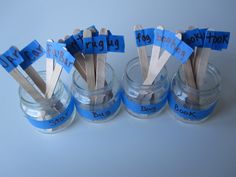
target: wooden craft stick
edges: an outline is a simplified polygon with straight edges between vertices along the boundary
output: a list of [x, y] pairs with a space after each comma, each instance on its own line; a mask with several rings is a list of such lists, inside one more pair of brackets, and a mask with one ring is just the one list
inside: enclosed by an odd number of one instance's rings
[[[189, 57], [191, 58], [187, 60], [185, 64], [182, 64], [182, 68], [185, 76], [186, 82], [189, 86], [195, 89], [196, 89], [196, 85], [194, 73], [193, 66], [192, 68], [193, 64], [192, 64], [194, 61], [194, 53], [191, 53], [193, 54]], [[187, 28], [190, 30], [194, 28], [195, 27], [191, 26]], [[180, 31], [179, 31], [176, 33], [184, 33]], [[178, 39], [182, 39], [182, 35], [181, 37]]]
[[[89, 90], [93, 90], [95, 87], [95, 79], [94, 64], [93, 54], [85, 54], [85, 61], [86, 75], [88, 87]], [[92, 32], [90, 30], [87, 30], [83, 31], [83, 36], [84, 38], [88, 37], [92, 37]]]
[[208, 63], [208, 59], [210, 54], [211, 49], [209, 48], [202, 48], [197, 50], [199, 51], [196, 53], [195, 70], [196, 80], [197, 88], [200, 89], [201, 89], [202, 86], [204, 82], [204, 80], [206, 73]]
[[[106, 64], [107, 53], [103, 53], [105, 54], [99, 54], [97, 55], [96, 72], [96, 87], [94, 88], [98, 89], [103, 88], [105, 84], [106, 76], [105, 77], [106, 72], [105, 68]], [[100, 35], [107, 35], [107, 33], [108, 33], [106, 28], [102, 28], [100, 31]]]
[[[50, 83], [52, 75], [54, 68], [54, 59], [50, 58], [46, 58], [46, 90], [50, 90], [49, 86], [50, 88]], [[53, 42], [53, 40], [49, 39], [51, 40], [46, 40], [49, 42]], [[44, 92], [45, 94], [46, 96], [46, 92]]]
[[[147, 77], [144, 83], [142, 84], [147, 85], [151, 85], [155, 79], [156, 77], [156, 71], [155, 73], [156, 69], [156, 68], [158, 64], [158, 59], [159, 61], [161, 47], [156, 45], [154, 45], [153, 44], [152, 51], [149, 67]], [[158, 26], [157, 29], [164, 30], [164, 27], [162, 26]]]
[[45, 94], [46, 92], [46, 83], [44, 81], [35, 69], [31, 66], [28, 67], [24, 70], [27, 74], [32, 80], [42, 93]]
[[10, 74], [21, 86], [35, 101], [40, 103], [46, 100], [45, 99], [41, 94], [40, 94], [38, 90], [33, 87], [33, 86], [17, 68], [13, 69], [10, 73]]
[[[46, 89], [46, 96], [47, 98], [51, 98], [55, 90], [56, 86], [61, 74], [63, 68], [60, 64], [56, 63], [50, 80], [49, 85]], [[60, 41], [61, 40], [57, 41], [60, 42]]]
[[[142, 74], [143, 78], [143, 80], [145, 80], [147, 76], [148, 72], [149, 64], [148, 56], [147, 55], [146, 46], [140, 46], [142, 47], [137, 47], [138, 53], [140, 64]], [[140, 25], [136, 25], [135, 27], [134, 25], [134, 31], [141, 30], [144, 28]]]
[[[85, 62], [85, 58], [83, 54], [78, 51], [79, 52], [77, 52], [74, 54], [73, 55], [75, 59], [74, 65], [76, 69], [80, 74], [82, 78], [86, 81], [87, 80], [86, 75]], [[76, 34], [80, 32], [80, 29], [75, 29], [73, 32], [73, 34]]]

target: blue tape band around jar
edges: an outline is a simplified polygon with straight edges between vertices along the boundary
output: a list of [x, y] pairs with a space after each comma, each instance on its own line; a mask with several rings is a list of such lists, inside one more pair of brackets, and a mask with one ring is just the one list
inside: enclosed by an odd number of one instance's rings
[[162, 107], [166, 104], [167, 100], [167, 96], [165, 96], [165, 98], [161, 101], [155, 104], [139, 104], [135, 102], [128, 99], [124, 92], [123, 91], [122, 98], [124, 104], [127, 108], [135, 113], [140, 114], [145, 114], [147, 115], [155, 113], [161, 110]]
[[172, 94], [172, 92], [170, 92], [168, 98], [168, 102], [171, 109], [172, 110], [178, 115], [183, 118], [189, 120], [195, 121], [197, 120], [201, 120], [210, 115], [213, 111], [216, 105], [216, 103], [215, 103], [211, 106], [208, 108], [204, 110], [190, 109], [185, 106], [181, 104], [177, 103]]
[[55, 117], [50, 119], [51, 120], [37, 120], [34, 118], [30, 116], [26, 115], [26, 117], [32, 125], [38, 128], [43, 129], [48, 129], [55, 128], [65, 123], [71, 116], [74, 110], [74, 98], [72, 97], [68, 106], [63, 112]]
[[111, 106], [104, 109], [92, 110], [94, 111], [90, 110], [84, 109], [80, 107], [80, 103], [75, 99], [75, 103], [77, 110], [77, 111], [80, 115], [81, 116], [89, 120], [95, 121], [98, 120], [104, 120], [112, 115], [116, 112], [120, 105], [121, 101], [121, 91], [119, 91], [116, 95], [115, 101]]

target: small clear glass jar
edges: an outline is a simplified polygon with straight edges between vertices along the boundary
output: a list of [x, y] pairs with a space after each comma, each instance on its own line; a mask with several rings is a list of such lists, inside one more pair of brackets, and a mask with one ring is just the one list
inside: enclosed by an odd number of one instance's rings
[[203, 122], [209, 118], [213, 111], [216, 105], [220, 95], [221, 89], [221, 77], [219, 72], [212, 64], [208, 64], [207, 70], [204, 81], [200, 89], [196, 89], [189, 86], [186, 82], [185, 76], [183, 71], [183, 67], [180, 67], [177, 73], [174, 74], [171, 84], [170, 92], [168, 98], [169, 106], [172, 111], [177, 119], [185, 122], [192, 123], [198, 123]]
[[127, 111], [132, 115], [136, 117], [145, 119], [151, 117], [157, 116], [165, 107], [167, 101], [167, 97], [169, 88], [169, 82], [168, 75], [166, 67], [163, 68], [154, 81], [152, 85], [143, 85], [143, 81], [142, 76], [140, 65], [138, 57], [136, 57], [128, 62], [127, 67], [126, 65], [125, 73], [123, 77], [123, 90], [122, 99]]
[[[43, 133], [56, 133], [64, 129], [70, 125], [72, 123], [76, 116], [76, 111], [74, 103], [74, 100], [71, 94], [61, 81], [59, 80], [53, 95], [50, 99], [44, 99], [46, 100], [40, 102], [36, 102], [22, 87], [19, 87], [19, 91], [20, 103], [21, 108], [29, 122], [38, 130]], [[40, 76], [44, 79], [45, 79], [45, 72], [39, 72]], [[31, 83], [33, 83], [31, 79], [27, 78]]]
[[116, 77], [113, 69], [110, 65], [106, 63], [105, 70], [105, 80], [106, 80], [103, 88], [102, 88], [91, 90], [88, 89], [88, 85], [86, 82], [80, 75], [77, 71], [74, 71], [73, 76], [72, 93], [75, 99], [75, 102], [78, 114], [84, 119], [89, 121], [98, 123], [99, 122], [104, 122], [110, 120], [116, 116], [120, 109], [121, 103], [121, 90], [120, 85]]

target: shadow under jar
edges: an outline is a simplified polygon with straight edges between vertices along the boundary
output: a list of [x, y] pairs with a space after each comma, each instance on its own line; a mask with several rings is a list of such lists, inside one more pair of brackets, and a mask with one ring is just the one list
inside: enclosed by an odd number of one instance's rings
[[172, 111], [177, 119], [185, 122], [192, 123], [199, 123], [207, 120], [214, 110], [220, 95], [221, 89], [221, 79], [219, 71], [212, 65], [208, 63], [206, 74], [202, 86], [201, 84], [201, 89], [196, 89], [189, 86], [186, 82], [185, 75], [181, 66], [176, 74], [173, 77], [171, 84], [170, 92], [168, 100], [169, 102], [169, 106]]
[[[62, 82], [59, 80], [53, 95], [50, 99], [45, 99], [45, 100], [41, 102], [36, 102], [21, 86], [19, 89], [20, 105], [25, 115], [25, 116], [34, 127], [38, 130], [43, 133], [55, 133], [60, 131], [64, 129], [70, 125], [73, 121], [74, 120], [76, 115], [76, 111], [74, 103], [74, 100], [71, 94]], [[44, 79], [45, 79], [45, 72], [39, 72], [40, 76]], [[33, 83], [31, 79], [27, 78], [31, 83]]]
[[155, 79], [152, 85], [143, 85], [142, 74], [138, 57], [137, 57], [128, 62], [126, 67], [124, 76], [123, 77], [123, 90], [122, 99], [127, 111], [132, 115], [138, 118], [143, 118], [143, 119], [156, 116], [158, 114], [163, 110], [166, 104], [169, 87], [168, 73], [166, 67], [164, 67]]
[[75, 100], [77, 111], [79, 113], [80, 117], [84, 118], [86, 120], [93, 122], [104, 122], [109, 120], [115, 117], [119, 111], [121, 103], [121, 90], [120, 85], [111, 66], [108, 64], [106, 64], [105, 69], [105, 82], [104, 87], [97, 89], [90, 90], [88, 89], [88, 85], [86, 82], [80, 75], [77, 71], [74, 71], [73, 76], [73, 82], [71, 90]]

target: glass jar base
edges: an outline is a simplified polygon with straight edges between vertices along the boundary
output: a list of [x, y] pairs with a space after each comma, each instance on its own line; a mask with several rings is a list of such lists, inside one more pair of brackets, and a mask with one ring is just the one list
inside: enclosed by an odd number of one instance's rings
[[140, 119], [149, 119], [154, 118], [158, 116], [166, 109], [167, 105], [166, 103], [160, 110], [154, 113], [150, 114], [144, 114], [136, 113], [128, 109], [127, 107], [125, 108], [127, 112], [135, 118]]
[[178, 115], [170, 108], [169, 109], [170, 111], [169, 112], [171, 116], [172, 117], [177, 120], [184, 123], [191, 124], [200, 124], [205, 122], [209, 119], [211, 118], [212, 113], [204, 118], [200, 120], [192, 120], [186, 119]]
[[35, 129], [41, 133], [48, 134], [54, 134], [62, 131], [71, 125], [74, 121], [76, 117], [77, 112], [75, 107], [74, 105], [74, 109], [69, 119], [63, 124], [55, 128], [51, 129], [43, 129], [37, 128]]
[[113, 119], [117, 116], [120, 111], [122, 104], [120, 104], [120, 105], [116, 111], [110, 116], [104, 119], [96, 120], [92, 120], [82, 116], [78, 113], [79, 117], [82, 118], [82, 119], [92, 123], [102, 123], [107, 122]]

